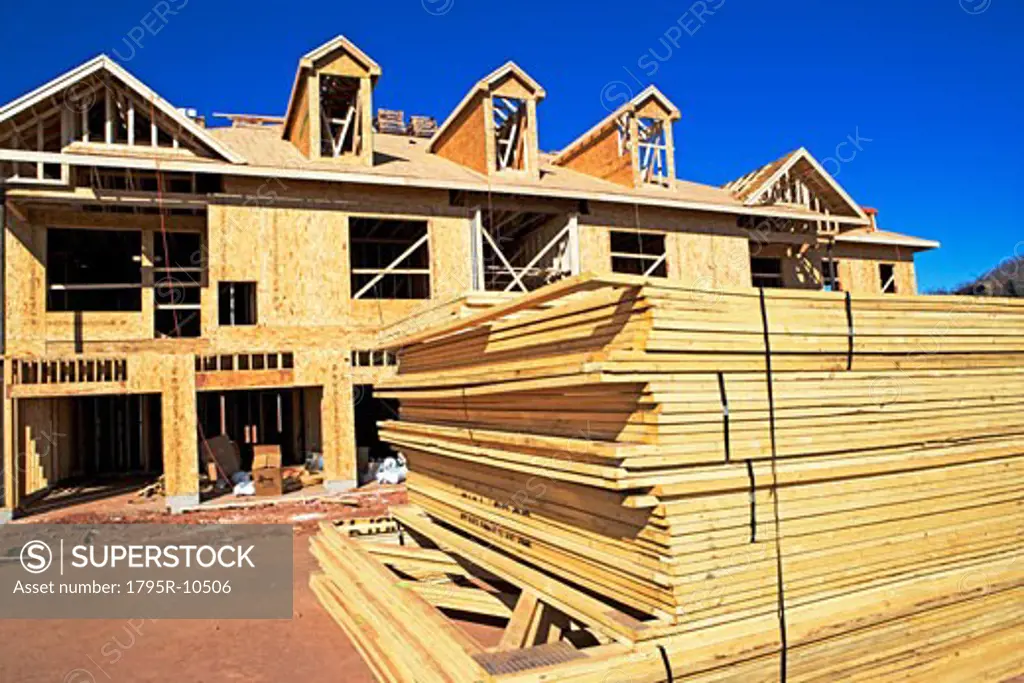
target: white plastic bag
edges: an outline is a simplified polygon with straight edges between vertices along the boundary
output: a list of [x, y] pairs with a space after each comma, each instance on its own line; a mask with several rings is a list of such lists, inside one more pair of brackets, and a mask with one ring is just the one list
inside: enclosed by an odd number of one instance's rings
[[404, 457], [400, 455], [397, 458], [391, 457], [386, 458], [380, 465], [376, 474], [376, 481], [382, 485], [396, 485], [405, 481], [407, 476], [408, 471], [406, 461]]
[[230, 477], [234, 485], [233, 492], [235, 496], [251, 496], [255, 495], [255, 486], [252, 480], [251, 474], [248, 472], [240, 471], [235, 473]]

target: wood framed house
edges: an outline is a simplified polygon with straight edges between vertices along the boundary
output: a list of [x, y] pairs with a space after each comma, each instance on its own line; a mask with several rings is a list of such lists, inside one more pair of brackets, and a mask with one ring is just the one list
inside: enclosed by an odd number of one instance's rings
[[162, 471], [172, 509], [198, 504], [202, 442], [221, 433], [243, 446], [280, 444], [286, 463], [322, 454], [328, 488], [350, 488], [379, 449], [374, 423], [389, 406], [373, 397], [373, 383], [391, 374], [398, 359], [379, 350], [384, 340], [583, 272], [617, 272], [669, 278], [696, 288], [770, 286], [909, 294], [916, 290], [913, 255], [937, 243], [878, 229], [874, 211], [858, 205], [803, 148], [720, 188], [676, 178], [673, 124], [681, 113], [658, 89], [648, 88], [557, 153], [541, 152], [537, 138], [545, 89], [512, 61], [479, 80], [441, 125], [404, 129], [395, 117], [374, 117], [373, 93], [383, 69], [353, 43], [341, 36], [301, 57], [284, 117], [228, 114], [231, 126], [209, 127], [193, 112], [177, 109], [107, 56], [99, 56], [0, 108], [0, 190], [2, 194], [2, 296], [4, 513], [7, 518], [62, 481]]

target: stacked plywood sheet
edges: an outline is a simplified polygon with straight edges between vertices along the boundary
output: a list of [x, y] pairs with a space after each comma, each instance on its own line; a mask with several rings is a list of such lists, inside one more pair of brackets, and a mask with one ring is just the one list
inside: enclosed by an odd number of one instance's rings
[[[401, 401], [402, 421], [385, 423], [382, 434], [410, 460], [409, 499], [437, 525], [644, 622], [646, 628], [620, 635], [640, 653], [642, 642], [660, 643], [676, 680], [768, 680], [786, 674], [795, 680], [930, 679], [961, 670], [994, 676], [1023, 671], [1018, 604], [1024, 583], [1024, 361], [1024, 305], [1012, 301], [939, 297], [863, 297], [782, 291], [697, 292], [659, 280], [580, 277], [462, 322], [406, 339], [399, 376], [377, 392]], [[702, 670], [695, 648], [709, 657]]]

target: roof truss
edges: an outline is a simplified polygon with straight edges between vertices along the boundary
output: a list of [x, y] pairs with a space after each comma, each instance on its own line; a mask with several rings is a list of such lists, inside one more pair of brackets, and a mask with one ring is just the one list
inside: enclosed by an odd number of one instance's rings
[[[48, 83], [0, 108], [0, 135], [14, 142], [15, 147], [26, 148], [23, 128], [28, 125], [27, 120], [52, 123], [68, 116], [65, 111], [80, 115], [98, 98], [108, 101], [113, 100], [108, 107], [107, 129], [116, 124], [116, 120], [133, 121], [135, 112], [178, 132], [182, 140], [193, 143], [211, 156], [236, 164], [245, 163], [244, 159], [219, 142], [193, 121], [107, 56], [101, 55], [59, 76]], [[38, 149], [38, 141], [34, 139], [29, 149]], [[69, 142], [65, 128], [61, 134], [65, 142]], [[109, 141], [112, 136], [108, 133], [99, 141]]]
[[809, 152], [806, 148], [802, 147], [793, 153], [768, 176], [757, 189], [750, 193], [744, 203], [749, 206], [754, 206], [770, 202], [771, 193], [788, 179], [799, 172], [796, 168], [801, 164], [809, 165], [813, 182], [832, 191], [849, 212], [859, 218], [868, 220], [863, 210], [844, 189], [820, 164]]

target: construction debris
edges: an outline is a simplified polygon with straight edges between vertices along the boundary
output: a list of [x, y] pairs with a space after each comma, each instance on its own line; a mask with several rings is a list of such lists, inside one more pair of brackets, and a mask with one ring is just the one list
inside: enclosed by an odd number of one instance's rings
[[[137, 496], [139, 498], [147, 499], [165, 495], [165, 479], [162, 474], [156, 481], [147, 485], [138, 491]], [[142, 502], [140, 501], [133, 500], [129, 502]]]

